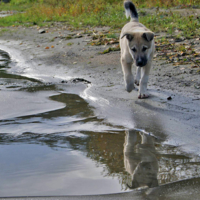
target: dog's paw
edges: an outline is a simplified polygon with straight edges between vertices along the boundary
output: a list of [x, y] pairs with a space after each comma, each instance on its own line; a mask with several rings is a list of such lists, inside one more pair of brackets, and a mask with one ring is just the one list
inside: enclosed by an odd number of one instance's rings
[[149, 98], [150, 95], [148, 94], [139, 94], [138, 97], [138, 99], [144, 99]]
[[126, 91], [130, 93], [131, 91], [135, 89], [134, 83], [129, 83], [131, 84], [127, 84], [126, 87]]
[[135, 83], [138, 87], [139, 85], [139, 80], [135, 80]]
[[130, 92], [135, 89], [134, 83], [134, 79], [132, 74], [127, 74], [129, 75], [125, 76], [125, 87], [127, 92]]

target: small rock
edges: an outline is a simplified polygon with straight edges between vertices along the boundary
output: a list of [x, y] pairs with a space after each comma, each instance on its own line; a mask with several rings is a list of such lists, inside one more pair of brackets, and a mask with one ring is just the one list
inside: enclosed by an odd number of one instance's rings
[[83, 37], [83, 36], [79, 34], [78, 36], [78, 34], [73, 37], [75, 38], [79, 38]]
[[196, 85], [194, 85], [195, 90], [196, 89], [200, 89], [200, 86]]
[[46, 33], [47, 32], [43, 29], [39, 29], [38, 32], [40, 34]]
[[61, 83], [67, 83], [67, 81], [63, 80], [62, 79]]
[[179, 37], [181, 38], [175, 38], [175, 42], [181, 42], [185, 40], [185, 38], [183, 37]]
[[172, 100], [172, 97], [170, 96], [166, 99], [168, 100]]
[[82, 78], [75, 78], [71, 81], [74, 83], [82, 82], [86, 83], [91, 84], [91, 82]]

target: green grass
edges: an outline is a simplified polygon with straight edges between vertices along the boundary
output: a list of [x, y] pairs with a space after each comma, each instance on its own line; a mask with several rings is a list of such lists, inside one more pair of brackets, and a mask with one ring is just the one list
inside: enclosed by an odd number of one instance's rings
[[[109, 26], [113, 28], [121, 28], [128, 20], [125, 18], [123, 5], [123, 1], [115, 0], [92, 0], [77, 0], [75, 4], [73, 0], [11, 0], [9, 4], [0, 3], [0, 10], [14, 10], [21, 11], [13, 15], [4, 18], [0, 18], [0, 27], [24, 25], [25, 26], [30, 26], [34, 25], [43, 26], [49, 22], [61, 21], [76, 28], [84, 28], [90, 26]], [[190, 7], [193, 5], [198, 6], [200, 5], [200, 0], [156, 0], [141, 0], [135, 5], [140, 8], [146, 8], [158, 6], [159, 7], [164, 7], [168, 11], [160, 12], [158, 8], [155, 12], [149, 13], [140, 9], [140, 22], [144, 24], [154, 32], [165, 32], [172, 35], [176, 29], [180, 31], [179, 35], [189, 38], [197, 36], [200, 32], [199, 30], [200, 26], [200, 20], [195, 16], [182, 16], [167, 9], [169, 6]], [[115, 34], [110, 34], [109, 37], [115, 37]]]
[[12, 10], [19, 11], [21, 12], [26, 10], [31, 7], [32, 7], [33, 3], [33, 1], [35, 4], [36, 0], [35, 3], [34, 1], [28, 0], [11, 0], [11, 2], [10, 3], [6, 3], [0, 2], [0, 10], [5, 10], [3, 11]]
[[[64, 21], [69, 24], [75, 27], [92, 26], [102, 26], [107, 25], [115, 27], [119, 27], [118, 23], [122, 23], [125, 19], [123, 11], [123, 6], [119, 3], [114, 5], [107, 2], [108, 3], [101, 2], [100, 0], [94, 4], [90, 3], [89, 1], [84, 3], [84, 0], [79, 0], [80, 4], [68, 3], [68, 7], [54, 6], [54, 7], [50, 4], [43, 3], [33, 2], [29, 8], [25, 9], [25, 13], [19, 13], [4, 18], [0, 18], [0, 26], [25, 25], [40, 25], [46, 22], [57, 21]], [[12, 9], [12, 0], [10, 6]], [[0, 10], [4, 10], [3, 8], [0, 7]]]
[[114, 33], [109, 33], [105, 35], [107, 36], [107, 38], [119, 39], [118, 38], [119, 36]]
[[175, 31], [175, 30], [179, 31], [179, 36], [183, 36], [189, 38], [195, 37], [199, 35], [200, 33], [200, 19], [196, 16], [192, 15], [188, 16], [183, 16], [179, 13], [171, 12], [159, 12], [155, 13], [152, 15], [147, 15], [143, 17], [141, 17], [140, 21], [146, 25], [149, 28], [155, 32], [165, 32], [168, 34], [173, 35]]
[[179, 6], [183, 8], [193, 6], [199, 6], [200, 2], [200, 0], [138, 0], [140, 1], [136, 1], [139, 7], [143, 8], [160, 7], [168, 8], [172, 7]]

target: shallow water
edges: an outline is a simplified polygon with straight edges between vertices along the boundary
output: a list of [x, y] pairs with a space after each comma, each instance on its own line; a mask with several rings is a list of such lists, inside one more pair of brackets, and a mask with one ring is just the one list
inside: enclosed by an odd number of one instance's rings
[[88, 86], [83, 83], [77, 83], [73, 80], [66, 83], [57, 82], [46, 82], [12, 72], [13, 63], [10, 62], [9, 55], [5, 52], [1, 51], [0, 66], [0, 162], [1, 169], [0, 174], [1, 179], [0, 186], [0, 196], [35, 196], [101, 194], [122, 192], [139, 187], [146, 186], [152, 187], [188, 178], [199, 177], [199, 172], [200, 158], [185, 154], [179, 150], [176, 146], [165, 145], [162, 141], [150, 134], [136, 130], [127, 130], [123, 127], [110, 124], [103, 119], [95, 115], [94, 108], [85, 100], [81, 97], [77, 91], [83, 90]]

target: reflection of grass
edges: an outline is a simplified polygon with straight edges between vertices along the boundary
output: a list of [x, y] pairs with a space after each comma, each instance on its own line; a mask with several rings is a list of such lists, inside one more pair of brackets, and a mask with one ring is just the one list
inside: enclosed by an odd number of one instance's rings
[[[18, 13], [4, 18], [0, 18], [0, 26], [14, 26], [21, 25], [29, 26], [36, 25], [43, 26], [46, 22], [59, 21], [63, 21], [72, 26], [79, 28], [89, 26], [110, 26], [114, 28], [119, 28], [123, 26], [127, 21], [124, 15], [124, 9], [121, 1], [115, 0], [95, 0], [91, 2], [90, 0], [77, 0], [75, 4], [74, 1], [70, 0], [26, 0], [11, 0], [11, 4], [0, 4], [0, 10], [7, 9], [13, 9], [22, 11], [26, 11], [22, 13]], [[173, 34], [176, 29], [181, 31], [181, 35], [190, 38], [199, 34], [200, 20], [196, 17], [192, 15], [188, 17], [184, 17], [179, 14], [173, 12], [169, 10], [160, 12], [158, 8], [157, 11], [150, 13], [141, 10], [140, 21], [148, 27], [155, 32], [164, 31], [169, 34]], [[137, 3], [137, 7], [146, 7], [146, 8], [154, 6], [163, 7], [169, 7], [169, 5], [175, 6], [180, 5], [183, 7], [194, 4], [193, 0], [174, 0], [164, 1], [142, 0]], [[195, 5], [200, 5], [200, 0], [195, 1]], [[111, 33], [109, 37], [114, 37]]]

